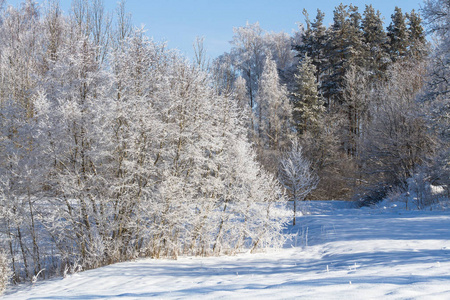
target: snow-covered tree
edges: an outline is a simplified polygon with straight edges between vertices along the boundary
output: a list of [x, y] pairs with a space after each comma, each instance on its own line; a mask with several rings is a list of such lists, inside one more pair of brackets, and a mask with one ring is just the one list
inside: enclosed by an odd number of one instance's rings
[[292, 49], [293, 38], [288, 35], [287, 33], [283, 32], [268, 32], [264, 37], [264, 42], [266, 43], [268, 50], [271, 54], [273, 59], [277, 64], [277, 68], [280, 70], [286, 70], [291, 66], [294, 61], [294, 53]]
[[108, 54], [109, 48], [111, 41], [111, 28], [112, 18], [105, 10], [103, 0], [93, 0], [89, 1], [83, 0], [73, 0], [71, 8], [71, 16], [70, 21], [72, 22], [71, 27], [75, 29], [77, 34], [89, 38], [94, 47], [95, 57], [95, 61], [100, 64], [103, 64]]
[[[231, 53], [225, 53], [216, 59], [213, 64], [213, 73], [215, 85], [220, 94], [237, 97], [243, 99], [241, 94], [237, 95], [236, 92], [247, 91], [248, 109], [244, 109], [249, 121], [248, 126], [249, 136], [252, 141], [259, 144], [259, 158], [266, 167], [271, 165], [272, 170], [275, 164], [270, 162], [269, 156], [261, 153], [267, 150], [275, 155], [278, 145], [282, 147], [281, 136], [284, 132], [288, 132], [277, 118], [285, 118], [280, 110], [287, 109], [275, 103], [269, 108], [267, 100], [260, 97], [261, 93], [266, 93], [269, 88], [261, 86], [266, 58], [270, 57], [274, 62], [274, 69], [277, 76], [277, 84], [283, 83], [285, 90], [291, 85], [297, 58], [295, 58], [291, 46], [294, 38], [283, 32], [265, 32], [258, 23], [252, 24], [247, 23], [245, 26], [234, 28]], [[270, 134], [262, 137], [264, 131], [269, 130], [270, 123]], [[245, 83], [245, 90], [241, 87]], [[279, 117], [274, 118], [278, 113]]]
[[138, 29], [124, 37], [120, 47], [113, 50], [110, 59], [113, 64], [112, 84], [113, 88], [111, 95], [114, 99], [109, 109], [100, 111], [104, 115], [103, 126], [104, 135], [101, 141], [101, 146], [104, 151], [98, 159], [102, 161], [103, 181], [110, 184], [104, 186], [103, 197], [107, 197], [108, 209], [111, 220], [106, 232], [108, 244], [107, 250], [108, 260], [117, 261], [134, 257], [145, 248], [144, 239], [148, 233], [145, 212], [154, 210], [154, 198], [156, 174], [156, 164], [162, 151], [163, 140], [160, 139], [163, 133], [161, 121], [157, 113], [153, 98], [165, 67], [158, 67], [170, 54], [162, 50], [164, 46], [154, 43], [145, 36], [142, 29]]
[[249, 108], [249, 103], [246, 80], [241, 77], [238, 77], [235, 82], [234, 87], [234, 97], [237, 101], [239, 106], [243, 109]]
[[12, 259], [11, 264], [14, 271], [21, 267], [21, 273], [14, 272], [14, 277], [16, 282], [31, 276], [39, 271], [41, 260], [40, 247], [44, 243], [39, 239], [38, 227], [38, 214], [35, 210], [35, 196], [39, 191], [41, 182], [40, 177], [40, 158], [38, 150], [34, 101], [34, 90], [39, 80], [37, 74], [41, 72], [42, 66], [40, 59], [44, 54], [43, 43], [44, 37], [39, 34], [42, 28], [39, 18], [39, 11], [35, 2], [27, 1], [18, 9], [9, 6], [6, 11], [2, 11], [0, 31], [1, 46], [0, 51], [0, 79], [2, 83], [0, 89], [0, 188], [2, 192], [0, 208], [0, 234], [5, 242], [4, 247], [9, 251], [8, 256]]
[[[217, 59], [215, 65], [221, 65], [222, 75], [219, 81], [225, 80], [228, 82], [227, 86], [231, 87], [230, 83], [239, 76], [243, 77], [247, 85], [248, 98], [250, 99], [250, 108], [255, 109], [259, 104], [254, 100], [258, 91], [260, 78], [262, 74], [267, 55], [271, 55], [272, 59], [276, 62], [277, 67], [281, 73], [285, 72], [289, 73], [289, 69], [294, 65], [296, 60], [292, 49], [293, 37], [283, 32], [267, 32], [263, 30], [258, 23], [252, 24], [247, 23], [245, 26], [233, 28], [234, 34], [231, 42], [232, 48], [230, 53], [226, 53]], [[283, 79], [288, 82], [287, 74]]]
[[[285, 199], [279, 185], [272, 175], [263, 170], [256, 160], [256, 155], [244, 138], [235, 139], [226, 154], [231, 158], [228, 165], [223, 166], [222, 177], [225, 189], [218, 203], [221, 213], [219, 217], [219, 227], [215, 231], [213, 249], [214, 253], [227, 252], [235, 252], [240, 248], [244, 246], [248, 247], [254, 251], [256, 249], [281, 245], [285, 238], [280, 234], [282, 226], [287, 220], [283, 217], [273, 215], [273, 208], [280, 203], [284, 203]], [[248, 221], [242, 223], [241, 216], [247, 216]], [[248, 178], [252, 178], [253, 182], [247, 182]]]
[[255, 117], [253, 112], [250, 108], [246, 82], [243, 78], [239, 76], [236, 80], [234, 84], [234, 88], [233, 97], [237, 102], [237, 104], [242, 113], [245, 120], [246, 128], [248, 128], [248, 135], [251, 141], [255, 141], [255, 132], [254, 128], [255, 122]]
[[257, 114], [258, 124], [257, 123], [259, 141], [258, 142], [260, 147], [259, 151], [262, 151], [261, 157], [267, 167], [275, 167], [276, 163], [276, 158], [278, 151], [287, 145], [291, 134], [292, 108], [288, 96], [287, 88], [280, 83], [275, 61], [268, 56], [259, 83], [259, 90], [256, 98], [259, 106]]
[[264, 65], [266, 49], [263, 37], [263, 31], [258, 22], [254, 24], [247, 23], [246, 26], [234, 28], [233, 40], [231, 43], [233, 46], [231, 53], [234, 63], [233, 63], [240, 71], [242, 77], [246, 80], [250, 101], [250, 107], [253, 109], [255, 105], [255, 96], [258, 90], [258, 86], [261, 74], [262, 74]]
[[[34, 203], [34, 196], [40, 183], [38, 176], [38, 155], [34, 129], [34, 120], [27, 117], [27, 108], [10, 100], [2, 104], [0, 108], [0, 149], [1, 153], [0, 174], [0, 234], [8, 244], [0, 244], [0, 247], [4, 247], [9, 250], [9, 255], [12, 259], [12, 265], [13, 269], [20, 267], [20, 263], [16, 265], [16, 258], [20, 257], [19, 261], [23, 261], [23, 278], [28, 277], [39, 268], [39, 245], [37, 241], [36, 218], [33, 207]], [[22, 279], [16, 272], [15, 277], [17, 282]]]
[[[233, 55], [229, 53], [224, 53], [213, 61], [211, 69], [213, 79], [214, 86], [218, 94], [228, 95], [232, 93], [233, 87], [235, 81], [239, 76], [234, 63]], [[247, 104], [251, 111], [251, 108], [250, 96], [248, 92], [248, 87], [247, 83], [244, 79], [246, 85], [246, 89], [247, 97], [249, 100]]]
[[97, 229], [103, 225], [103, 201], [98, 195], [101, 186], [98, 181], [100, 178], [98, 169], [102, 164], [97, 158], [101, 150], [101, 118], [98, 113], [101, 107], [111, 106], [106, 100], [105, 93], [108, 86], [106, 76], [96, 61], [96, 53], [95, 48], [88, 38], [69, 31], [69, 39], [58, 54], [60, 58], [55, 63], [48, 75], [48, 82], [43, 83], [43, 103], [47, 99], [48, 104], [41, 106], [49, 109], [40, 111], [41, 129], [48, 138], [43, 146], [45, 150], [54, 160], [55, 169], [52, 173], [53, 191], [57, 194], [55, 208], [62, 209], [61, 215], [66, 215], [65, 220], [74, 232], [65, 232], [65, 236], [59, 241], [67, 247], [72, 247], [68, 241], [72, 241], [78, 247], [76, 251], [86, 265], [92, 267], [98, 264], [97, 256], [104, 251], [97, 241], [102, 239], [101, 235], [97, 235]]
[[369, 174], [376, 174], [376, 182], [382, 181], [396, 185], [404, 183], [412, 174], [413, 170], [422, 165], [428, 160], [433, 152], [435, 141], [433, 136], [429, 130], [423, 114], [423, 106], [415, 100], [423, 87], [424, 83], [425, 68], [424, 63], [400, 62], [391, 65], [389, 72], [389, 82], [382, 85], [377, 92], [377, 102], [370, 103], [369, 112], [371, 120], [367, 127], [366, 136], [364, 140], [365, 148], [361, 153], [363, 155], [365, 172]]
[[5, 254], [1, 251], [0, 252], [0, 295], [2, 295], [6, 288], [10, 280], [11, 272], [8, 260]]
[[293, 139], [290, 151], [284, 152], [280, 160], [279, 171], [279, 180], [287, 191], [293, 204], [293, 225], [296, 225], [297, 207], [297, 202], [302, 201], [316, 188], [319, 180], [312, 170], [310, 162], [303, 156], [302, 148], [297, 139]]
[[431, 62], [429, 69], [428, 82], [426, 90], [426, 98], [431, 100], [431, 115], [441, 141], [441, 148], [435, 160], [434, 167], [435, 173], [434, 177], [439, 179], [439, 183], [450, 185], [450, 155], [449, 151], [450, 139], [450, 99], [449, 94], [450, 90], [449, 86], [450, 78], [450, 2], [445, 0], [426, 0], [423, 7], [422, 12], [430, 33], [432, 33], [435, 40], [436, 44], [430, 56]]
[[430, 70], [430, 86], [432, 95], [443, 95], [444, 98], [448, 99], [450, 76], [450, 3], [445, 0], [426, 0], [422, 11], [430, 32], [433, 33], [437, 40], [437, 44], [432, 55], [433, 66]]

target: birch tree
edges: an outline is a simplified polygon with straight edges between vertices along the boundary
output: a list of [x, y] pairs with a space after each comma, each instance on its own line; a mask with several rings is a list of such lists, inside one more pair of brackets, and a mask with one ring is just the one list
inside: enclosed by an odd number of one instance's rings
[[310, 162], [303, 156], [302, 149], [296, 138], [292, 142], [291, 150], [283, 153], [281, 160], [280, 158], [279, 173], [279, 178], [281, 183], [288, 192], [291, 201], [293, 201], [293, 225], [296, 225], [297, 209], [297, 202], [302, 201], [316, 188], [319, 180], [317, 176], [312, 171]]
[[3, 252], [0, 252], [0, 296], [5, 291], [6, 287], [9, 283], [11, 273], [8, 260], [6, 256]]
[[264, 65], [266, 49], [263, 37], [263, 31], [259, 24], [260, 23], [251, 24], [247, 23], [246, 26], [234, 28], [234, 34], [232, 44], [234, 46], [231, 53], [235, 61], [234, 63], [242, 73], [242, 77], [246, 80], [250, 101], [250, 106], [252, 110], [255, 106], [255, 97], [258, 90], [258, 86], [261, 74], [262, 74]]

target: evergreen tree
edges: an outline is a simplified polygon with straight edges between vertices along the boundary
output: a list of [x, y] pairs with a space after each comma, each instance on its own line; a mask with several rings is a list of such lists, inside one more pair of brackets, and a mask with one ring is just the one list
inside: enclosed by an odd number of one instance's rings
[[356, 66], [363, 67], [365, 58], [364, 56], [363, 37], [363, 32], [361, 29], [361, 21], [362, 19], [357, 6], [349, 5], [349, 21], [348, 56], [349, 56], [348, 63], [346, 67], [352, 66]]
[[293, 49], [298, 52], [297, 56], [301, 58], [306, 54], [307, 54], [311, 57], [312, 57], [313, 49], [313, 33], [311, 25], [311, 21], [309, 17], [309, 15], [306, 9], [303, 9], [302, 15], [303, 14], [304, 16], [306, 25], [306, 29], [304, 29], [301, 35], [301, 42], [298, 44], [293, 46]]
[[298, 66], [298, 74], [294, 74], [296, 85], [296, 89], [293, 94], [293, 118], [298, 131], [301, 135], [304, 131], [311, 130], [317, 130], [319, 116], [324, 110], [323, 101], [318, 92], [318, 84], [315, 77], [316, 69], [313, 64], [312, 59], [305, 54], [305, 56]]
[[427, 55], [427, 51], [426, 40], [424, 29], [422, 25], [422, 20], [419, 14], [416, 13], [413, 9], [410, 14], [406, 14], [408, 21], [408, 31], [409, 55], [417, 59], [423, 59]]
[[379, 11], [375, 11], [372, 5], [366, 5], [366, 8], [364, 12], [364, 17], [362, 21], [362, 27], [364, 40], [365, 54], [365, 68], [369, 71], [371, 79], [380, 79], [384, 77], [387, 66], [389, 62], [389, 56], [387, 52], [387, 37], [383, 26], [383, 22]]
[[324, 95], [328, 100], [329, 105], [333, 102], [337, 104], [342, 104], [344, 100], [343, 96], [344, 78], [346, 72], [350, 66], [363, 66], [363, 42], [362, 44], [363, 35], [360, 26], [361, 17], [358, 12], [358, 8], [351, 5], [348, 7], [345, 5], [341, 4], [334, 10], [334, 22], [331, 28], [329, 41], [326, 50], [329, 57], [329, 68], [327, 71], [328, 75], [324, 84]]
[[298, 45], [294, 45], [293, 49], [298, 52], [297, 56], [301, 59], [306, 55], [312, 60], [312, 63], [315, 67], [315, 73], [316, 81], [320, 82], [327, 68], [327, 56], [325, 52], [328, 36], [328, 32], [326, 28], [323, 23], [325, 15], [323, 12], [318, 9], [316, 17], [311, 23], [308, 14], [306, 10], [303, 11], [305, 18], [307, 28], [304, 32], [302, 36], [302, 44]]
[[326, 46], [327, 38], [327, 30], [323, 23], [325, 14], [318, 8], [316, 18], [312, 22], [309, 20], [309, 16], [306, 10], [303, 11], [307, 27], [302, 36], [302, 45], [296, 45], [292, 48], [298, 52], [299, 52], [297, 56], [302, 59], [306, 53], [312, 60], [312, 62], [316, 68], [316, 77], [318, 82], [320, 76], [323, 72], [325, 68], [326, 59], [324, 51]]
[[391, 59], [394, 62], [400, 58], [404, 58], [407, 53], [409, 41], [408, 36], [408, 32], [406, 22], [406, 18], [399, 7], [395, 7], [395, 13], [391, 17], [392, 20], [390, 24], [387, 29], [387, 34], [389, 41], [389, 51]]
[[324, 95], [327, 100], [329, 106], [332, 100], [336, 100], [337, 102], [336, 96], [339, 92], [340, 86], [342, 86], [342, 81], [344, 74], [345, 67], [346, 51], [344, 50], [346, 47], [346, 31], [348, 28], [347, 20], [348, 16], [347, 7], [341, 3], [334, 11], [333, 24], [330, 29], [330, 38], [327, 44], [326, 51], [330, 61], [328, 72], [323, 84], [324, 90]]

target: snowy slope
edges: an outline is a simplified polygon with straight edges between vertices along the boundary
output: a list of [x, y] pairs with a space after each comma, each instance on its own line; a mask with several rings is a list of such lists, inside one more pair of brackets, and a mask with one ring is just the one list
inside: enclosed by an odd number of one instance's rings
[[244, 254], [232, 257], [180, 258], [176, 261], [144, 259], [133, 262], [121, 263], [72, 275], [66, 278], [37, 283], [33, 286], [21, 286], [10, 289], [2, 299], [145, 299], [149, 298], [232, 299], [284, 299], [288, 298], [329, 299], [450, 299], [450, 212], [412, 212], [377, 209], [350, 209], [345, 202], [315, 202], [310, 205], [311, 214], [300, 218], [297, 226], [288, 230], [298, 235], [285, 249], [270, 253]]

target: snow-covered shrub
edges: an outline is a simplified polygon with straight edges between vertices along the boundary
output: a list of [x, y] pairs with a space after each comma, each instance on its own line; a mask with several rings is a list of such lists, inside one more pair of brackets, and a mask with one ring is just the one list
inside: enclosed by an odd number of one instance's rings
[[388, 191], [386, 196], [383, 200], [389, 203], [389, 205], [393, 205], [396, 207], [401, 206], [399, 207], [403, 208], [407, 210], [412, 208], [411, 207], [409, 193], [405, 192], [405, 188], [403, 188], [398, 186], [394, 186]]
[[9, 282], [11, 276], [11, 272], [10, 269], [6, 255], [1, 252], [0, 253], [0, 296], [5, 291], [6, 287]]
[[419, 170], [413, 174], [413, 176], [407, 179], [405, 186], [395, 186], [390, 188], [384, 200], [389, 203], [407, 210], [414, 209], [412, 210], [419, 209], [419, 210], [428, 208], [432, 209], [436, 206], [441, 209], [446, 207], [449, 199], [444, 186], [430, 184], [430, 179], [427, 172], [423, 170]]
[[[46, 137], [40, 144], [43, 152], [50, 153], [60, 165], [49, 162], [54, 193], [61, 196], [51, 198], [51, 209], [46, 226], [65, 260], [60, 264], [71, 266], [77, 261], [86, 269], [143, 256], [175, 258], [179, 255], [216, 255], [275, 246], [283, 244], [282, 226], [285, 220], [274, 215], [272, 209], [275, 203], [284, 203], [285, 199], [278, 182], [263, 170], [247, 137], [244, 118], [234, 99], [218, 95], [211, 87], [209, 75], [203, 71], [193, 67], [182, 57], [145, 37], [138, 29], [112, 56], [115, 62], [113, 74], [106, 76], [92, 65], [94, 61], [88, 45], [77, 49], [77, 44], [67, 50], [73, 57], [67, 61], [60, 59], [61, 66], [55, 69], [46, 92], [36, 98], [39, 127]], [[87, 98], [79, 94], [78, 80], [75, 66], [65, 66], [82, 57], [76, 66], [87, 65], [91, 95]], [[118, 87], [117, 93], [102, 89], [109, 80]], [[67, 153], [77, 153], [84, 148], [83, 155], [71, 156]], [[64, 77], [64, 90], [58, 83]], [[68, 94], [72, 100], [64, 102]], [[114, 102], [108, 101], [112, 97], [117, 97]]]
[[425, 172], [421, 171], [415, 173], [412, 177], [407, 179], [408, 189], [408, 196], [412, 198], [413, 202], [418, 209], [423, 209], [432, 205], [436, 203], [438, 199], [435, 195], [432, 194], [431, 187], [430, 183], [427, 178]]
[[[115, 47], [101, 47], [82, 30], [74, 30], [72, 20], [61, 16], [57, 9], [52, 9], [42, 18], [30, 18], [28, 8], [1, 16], [0, 36], [8, 36], [11, 43], [0, 43], [0, 53], [17, 53], [17, 57], [27, 57], [32, 52], [36, 55], [20, 62], [30, 61], [30, 65], [10, 65], [1, 69], [5, 80], [0, 89], [5, 98], [0, 108], [0, 191], [0, 243], [5, 235], [10, 239], [9, 256], [16, 258], [13, 265], [17, 281], [70, 273], [143, 256], [175, 258], [179, 255], [216, 255], [282, 245], [284, 220], [273, 212], [273, 206], [285, 204], [285, 197], [279, 184], [258, 162], [254, 148], [248, 138], [247, 118], [231, 95], [217, 93], [210, 75], [200, 68], [192, 65], [175, 51], [168, 50], [165, 44], [153, 42], [139, 28], [119, 37]], [[15, 24], [20, 16], [32, 23], [19, 29], [20, 36], [9, 36], [7, 24]], [[102, 64], [100, 49], [109, 49], [108, 58]], [[27, 70], [26, 78], [20, 77], [22, 70]], [[28, 50], [30, 44], [41, 46]]]

